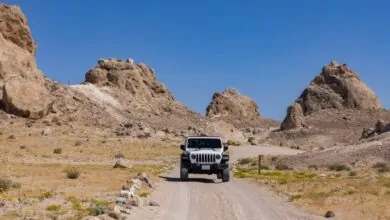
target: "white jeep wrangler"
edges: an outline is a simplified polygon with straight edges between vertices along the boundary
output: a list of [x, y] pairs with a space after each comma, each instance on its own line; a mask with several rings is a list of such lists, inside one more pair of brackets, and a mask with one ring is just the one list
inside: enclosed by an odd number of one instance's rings
[[228, 182], [230, 178], [229, 154], [227, 152], [228, 146], [224, 144], [221, 137], [207, 136], [203, 136], [197, 137], [194, 136], [186, 138], [184, 144], [180, 145], [183, 152], [181, 155], [180, 172], [180, 177], [182, 181], [188, 180], [188, 174], [207, 174], [209, 175], [216, 174], [218, 179], [222, 179], [223, 182]]

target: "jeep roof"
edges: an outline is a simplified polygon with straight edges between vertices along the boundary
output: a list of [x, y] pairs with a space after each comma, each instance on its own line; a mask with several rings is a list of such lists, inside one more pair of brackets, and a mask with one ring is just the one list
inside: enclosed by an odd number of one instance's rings
[[218, 139], [222, 139], [222, 137], [218, 136], [188, 136], [187, 139], [192, 138], [209, 138]]

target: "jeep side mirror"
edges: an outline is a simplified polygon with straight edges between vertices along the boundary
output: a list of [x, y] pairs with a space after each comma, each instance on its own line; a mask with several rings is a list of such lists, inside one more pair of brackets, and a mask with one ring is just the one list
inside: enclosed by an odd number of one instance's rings
[[223, 150], [226, 151], [228, 150], [228, 145], [226, 144], [223, 145]]
[[185, 146], [186, 145], [182, 144], [180, 145], [180, 149], [184, 151], [185, 150]]

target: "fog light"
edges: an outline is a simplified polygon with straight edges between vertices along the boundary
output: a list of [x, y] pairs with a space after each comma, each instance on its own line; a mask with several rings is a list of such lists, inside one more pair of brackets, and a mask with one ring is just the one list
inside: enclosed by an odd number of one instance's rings
[[191, 159], [196, 159], [196, 155], [192, 154], [191, 157]]
[[216, 159], [218, 160], [221, 159], [221, 155], [216, 155]]

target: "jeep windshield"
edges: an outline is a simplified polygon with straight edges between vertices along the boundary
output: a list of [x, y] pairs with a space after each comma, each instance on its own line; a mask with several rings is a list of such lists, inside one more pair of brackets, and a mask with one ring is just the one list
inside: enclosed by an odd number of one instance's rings
[[222, 148], [222, 144], [220, 139], [212, 138], [189, 138], [187, 142], [187, 148], [198, 149], [218, 149]]

